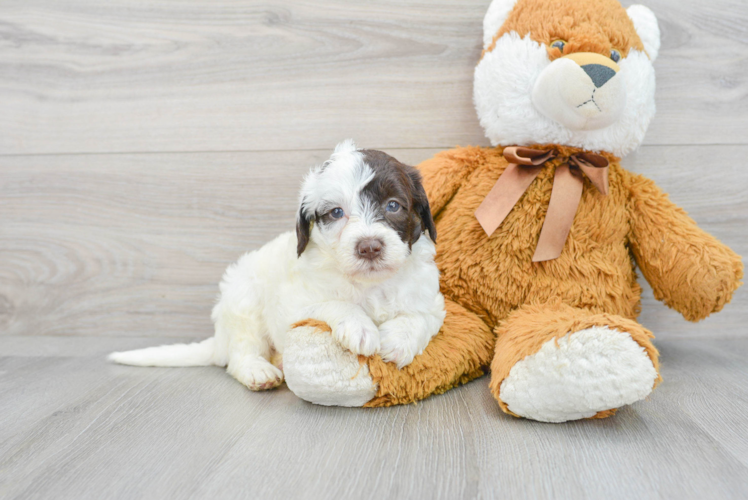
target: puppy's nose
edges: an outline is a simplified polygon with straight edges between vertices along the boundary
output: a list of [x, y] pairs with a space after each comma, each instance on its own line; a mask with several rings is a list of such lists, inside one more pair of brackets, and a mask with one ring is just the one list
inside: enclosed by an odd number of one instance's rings
[[614, 76], [616, 75], [616, 71], [609, 67], [598, 64], [589, 64], [581, 66], [581, 68], [590, 78], [597, 88], [601, 87]]
[[384, 244], [381, 240], [371, 238], [361, 240], [357, 245], [356, 249], [359, 257], [368, 260], [374, 260], [380, 257]]

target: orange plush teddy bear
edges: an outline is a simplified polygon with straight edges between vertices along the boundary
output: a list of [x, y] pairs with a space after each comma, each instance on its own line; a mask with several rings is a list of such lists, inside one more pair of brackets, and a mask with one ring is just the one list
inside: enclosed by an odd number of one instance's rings
[[359, 359], [336, 344], [325, 325], [309, 322], [292, 330], [283, 358], [287, 384], [299, 397], [321, 404], [380, 406], [416, 401], [481, 376], [490, 364], [490, 388], [501, 408], [509, 414], [549, 422], [610, 416], [616, 409], [646, 397], [659, 382], [658, 357], [650, 332], [637, 323], [641, 289], [636, 280], [635, 265], [653, 287], [655, 296], [693, 322], [723, 308], [739, 285], [743, 269], [740, 257], [700, 228], [650, 180], [622, 169], [618, 160], [639, 146], [654, 112], [655, 81], [653, 66], [659, 47], [658, 21], [647, 8], [636, 5], [625, 10], [616, 0], [493, 0], [484, 21], [484, 52], [475, 72], [474, 98], [478, 116], [494, 148], [466, 147], [443, 152], [420, 165], [438, 232], [437, 257], [447, 314], [443, 328], [412, 364], [400, 370], [377, 357]]

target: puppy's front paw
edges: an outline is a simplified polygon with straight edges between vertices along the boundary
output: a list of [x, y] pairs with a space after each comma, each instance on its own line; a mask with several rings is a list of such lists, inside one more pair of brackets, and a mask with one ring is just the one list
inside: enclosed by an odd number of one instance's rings
[[369, 357], [379, 351], [380, 345], [379, 330], [372, 320], [366, 316], [359, 317], [353, 316], [340, 321], [333, 331], [335, 339], [343, 346], [355, 354], [361, 354]]
[[399, 370], [411, 363], [416, 355], [420, 354], [425, 346], [419, 345], [416, 326], [406, 319], [402, 318], [396, 318], [380, 325], [381, 346], [380, 355], [384, 361], [395, 363]]
[[227, 368], [228, 373], [252, 391], [258, 391], [272, 389], [280, 385], [283, 381], [283, 372], [274, 366], [266, 360], [259, 358], [251, 358], [253, 359], [231, 360]]
[[389, 335], [381, 338], [381, 344], [380, 355], [385, 362], [394, 362], [399, 370], [411, 363], [417, 353], [415, 352], [411, 341], [406, 337], [398, 335]]

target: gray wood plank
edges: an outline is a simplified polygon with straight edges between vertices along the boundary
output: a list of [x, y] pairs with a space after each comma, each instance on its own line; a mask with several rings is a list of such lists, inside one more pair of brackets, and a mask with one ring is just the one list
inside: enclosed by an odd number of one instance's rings
[[[743, 430], [748, 409], [748, 293], [741, 289], [722, 313], [694, 326], [654, 301], [646, 286], [641, 321], [657, 334], [665, 381], [648, 400], [623, 410], [613, 419], [550, 425], [514, 419], [501, 414], [483, 379], [416, 405], [371, 411], [317, 407], [300, 401], [285, 388], [262, 394], [249, 393], [218, 368], [144, 369], [109, 365], [102, 358], [107, 352], [210, 335], [209, 313], [224, 266], [293, 224], [297, 184], [308, 167], [325, 159], [334, 142], [352, 136], [368, 147], [382, 148], [413, 164], [456, 144], [487, 144], [472, 108], [472, 71], [480, 51], [480, 23], [489, 0], [417, 2], [312, 2], [219, 0], [211, 3], [66, 0], [57, 2], [10, 0], [0, 8], [0, 497], [13, 498], [360, 498], [743, 498], [748, 496], [748, 440]], [[658, 62], [658, 112], [641, 151], [624, 160], [627, 167], [652, 177], [705, 228], [743, 254], [747, 253], [748, 179], [739, 158], [745, 158], [748, 7], [742, 0], [687, 1], [650, 0], [664, 34]], [[189, 154], [69, 154], [167, 151]]]
[[[170, 344], [179, 341], [173, 337], [159, 337], [154, 335], [139, 337], [119, 337], [91, 335], [87, 336], [39, 335], [0, 335], [0, 352], [2, 356], [23, 358], [28, 357], [73, 358], [97, 356], [112, 351], [118, 351], [136, 349], [157, 345]], [[198, 338], [183, 337], [184, 341], [196, 340]]]
[[[209, 316], [223, 269], [244, 252], [258, 247], [280, 232], [293, 229], [299, 181], [310, 166], [325, 160], [330, 150], [290, 152], [31, 156], [0, 158], [0, 286], [0, 335], [67, 335], [199, 338], [212, 334]], [[748, 199], [748, 174], [735, 159], [748, 155], [748, 146], [705, 147], [697, 146], [675, 148], [649, 146], [626, 160], [625, 166], [651, 176], [705, 228], [743, 255], [748, 254]], [[645, 293], [642, 322], [660, 337], [748, 337], [748, 293], [742, 288], [724, 311], [699, 324], [690, 324]], [[388, 150], [405, 162], [416, 163], [432, 156], [438, 150], [428, 149]]]
[[[347, 136], [364, 137], [372, 147], [451, 147], [457, 144], [487, 144], [472, 107], [472, 74], [481, 50], [481, 22], [489, 0], [415, 2], [407, 1], [348, 2], [344, 0], [315, 2], [218, 0], [210, 3], [158, 0], [146, 2], [77, 0], [51, 1], [3, 1], [0, 18], [0, 151], [4, 154], [318, 149]], [[744, 144], [747, 131], [746, 112], [748, 5], [742, 0], [687, 1], [653, 0], [646, 2], [660, 18], [664, 38], [658, 62], [658, 113], [646, 139], [646, 144]]]
[[739, 340], [703, 343], [697, 340], [688, 340], [675, 343], [665, 343], [662, 355], [662, 361], [669, 364], [674, 360], [673, 367], [669, 374], [667, 387], [682, 412], [690, 417], [701, 430], [710, 436], [742, 463], [748, 467], [748, 435], [745, 431], [746, 426], [745, 417], [748, 412], [748, 394], [744, 391], [748, 374], [743, 341]]
[[416, 405], [372, 410], [319, 407], [302, 402], [285, 388], [265, 393], [250, 393], [218, 368], [150, 369], [108, 365], [101, 354], [81, 358], [0, 356], [0, 494], [5, 498], [234, 498], [612, 498], [741, 498], [748, 495], [748, 448], [741, 428], [748, 405], [748, 372], [743, 361], [748, 354], [748, 339], [732, 340], [674, 340], [657, 342], [663, 354], [663, 383], [647, 400], [621, 410], [613, 419], [545, 425], [502, 415], [487, 389], [487, 377]]

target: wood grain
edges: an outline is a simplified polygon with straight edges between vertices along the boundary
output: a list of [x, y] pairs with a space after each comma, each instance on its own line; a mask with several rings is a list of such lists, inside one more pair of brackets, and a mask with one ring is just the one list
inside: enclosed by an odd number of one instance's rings
[[[279, 233], [294, 229], [298, 186], [307, 168], [326, 159], [330, 151], [292, 152], [29, 156], [0, 158], [0, 279], [0, 335], [68, 335], [200, 338], [213, 334], [209, 316], [223, 269], [246, 251], [257, 248]], [[705, 228], [743, 255], [748, 254], [748, 199], [748, 174], [733, 158], [748, 156], [748, 146], [670, 148], [649, 146], [626, 160], [627, 167], [650, 175]], [[645, 295], [642, 322], [661, 337], [712, 336], [719, 338], [748, 336], [748, 294], [742, 288], [723, 312], [699, 324], [690, 324], [652, 299], [650, 291]], [[416, 163], [432, 156], [437, 150], [388, 150], [405, 162]]]
[[[0, 158], [0, 213], [0, 331], [4, 334], [43, 335], [120, 335], [205, 336], [213, 333], [208, 318], [224, 268], [244, 252], [257, 248], [282, 232], [294, 229], [298, 190], [303, 174], [312, 166], [326, 160], [332, 150], [307, 152], [199, 154], [41, 156]], [[420, 150], [400, 157], [430, 156], [431, 152]]]
[[[100, 353], [80, 357], [0, 356], [0, 495], [6, 499], [197, 498], [555, 498], [644, 498], [745, 498], [748, 494], [748, 449], [742, 417], [748, 410], [748, 340], [661, 340], [664, 382], [647, 400], [623, 409], [612, 419], [546, 425], [503, 415], [487, 389], [487, 377], [415, 405], [370, 410], [320, 407], [300, 401], [284, 387], [267, 393], [250, 393], [218, 368], [150, 369], [109, 365], [102, 358], [107, 349], [131, 341], [131, 348], [141, 344], [135, 339], [107, 339], [111, 345], [99, 344]], [[4, 352], [10, 337], [0, 337], [0, 352]]]
[[[324, 148], [347, 136], [365, 138], [373, 148], [450, 147], [459, 144], [487, 144], [472, 107], [472, 74], [481, 49], [481, 25], [489, 0], [453, 0], [352, 2], [337, 0], [317, 2], [216, 0], [211, 2], [113, 0], [104, 4], [94, 0], [42, 1], [10, 0], [0, 7], [0, 154], [288, 150]], [[742, 0], [685, 1], [653, 0], [646, 2], [659, 17], [663, 35], [662, 49], [656, 64], [658, 113], [646, 138], [646, 144], [743, 144], [748, 133], [746, 92], [748, 87], [748, 5]]]
[[[293, 227], [297, 188], [304, 171], [325, 159], [336, 142], [353, 136], [362, 146], [383, 149], [412, 165], [456, 144], [487, 144], [472, 107], [472, 71], [480, 53], [481, 21], [490, 0], [375, 1], [125, 0], [7, 0], [0, 5], [0, 497], [9, 499], [214, 498], [743, 498], [748, 497], [748, 440], [744, 431], [748, 404], [748, 293], [743, 287], [723, 312], [693, 325], [655, 301], [646, 285], [641, 322], [656, 333], [665, 382], [647, 399], [623, 410], [613, 419], [547, 425], [502, 415], [483, 378], [417, 405], [371, 410], [320, 407], [301, 402], [284, 387], [268, 393], [250, 393], [218, 368], [142, 369], [106, 364], [105, 353], [211, 335], [209, 314], [223, 269], [240, 254]], [[647, 0], [660, 22], [663, 46], [656, 64], [658, 113], [640, 151], [624, 160], [625, 167], [653, 178], [707, 230], [744, 255], [748, 254], [748, 170], [748, 121], [748, 5], [742, 0]]]

